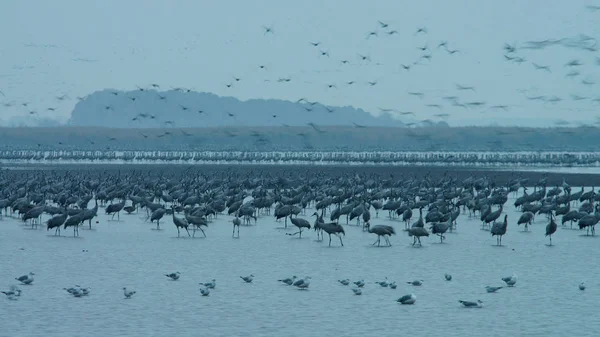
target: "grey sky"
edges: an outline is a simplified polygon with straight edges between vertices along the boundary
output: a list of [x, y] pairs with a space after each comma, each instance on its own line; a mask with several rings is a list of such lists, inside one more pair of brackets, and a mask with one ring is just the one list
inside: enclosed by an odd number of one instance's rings
[[[416, 112], [418, 119], [434, 118], [435, 114], [450, 113], [450, 125], [483, 124], [552, 125], [558, 119], [576, 122], [594, 120], [596, 116], [600, 65], [595, 62], [600, 52], [555, 46], [539, 50], [518, 50], [516, 54], [528, 60], [520, 64], [505, 61], [502, 47], [506, 42], [519, 45], [527, 41], [578, 37], [579, 33], [600, 38], [600, 10], [594, 12], [586, 8], [590, 1], [543, 0], [363, 1], [246, 1], [56, 0], [7, 0], [0, 2], [0, 28], [3, 34], [0, 50], [0, 89], [0, 103], [15, 103], [10, 108], [0, 104], [0, 118], [5, 121], [14, 116], [26, 116], [33, 110], [43, 117], [67, 119], [78, 97], [105, 88], [128, 90], [158, 82], [162, 88], [182, 87], [240, 98], [275, 98], [293, 100], [304, 97], [330, 105], [351, 105], [376, 113], [383, 107]], [[510, 110], [452, 107], [442, 96], [459, 96], [461, 102], [485, 101], [488, 105], [510, 105]], [[428, 45], [431, 61], [424, 60], [407, 72], [399, 64], [412, 64], [424, 54], [418, 47]], [[529, 96], [559, 97], [563, 100], [555, 104], [528, 100], [519, 89], [526, 89]], [[448, 40], [448, 48], [461, 51], [452, 55], [437, 46], [441, 40]], [[550, 66], [551, 72], [535, 69], [531, 62]], [[474, 86], [476, 91], [457, 91], [455, 85]], [[564, 66], [573, 58], [584, 64], [578, 67]], [[360, 62], [357, 53], [370, 56], [372, 62]], [[582, 74], [571, 78], [564, 76], [575, 68]], [[275, 34], [264, 34], [263, 25], [272, 26]], [[408, 91], [425, 93], [424, 99], [409, 95]], [[428, 34], [415, 34], [418, 27], [427, 27]], [[68, 92], [68, 100], [58, 101], [55, 97]], [[291, 77], [290, 83], [277, 83], [280, 77]], [[366, 39], [368, 31], [377, 31], [379, 36]], [[242, 79], [231, 88], [225, 85], [234, 82], [233, 75]], [[388, 28], [382, 29], [377, 20], [390, 24]], [[328, 51], [331, 57], [320, 56], [319, 50]], [[425, 104], [443, 104], [442, 110]], [[588, 98], [574, 101], [571, 94]], [[323, 43], [317, 48], [310, 45], [310, 41]], [[385, 34], [395, 29], [400, 34]], [[340, 64], [344, 58], [352, 64]], [[378, 81], [371, 87], [367, 81]], [[31, 102], [26, 108], [21, 102]], [[357, 82], [348, 87], [347, 81]], [[54, 113], [48, 107], [58, 108]]]

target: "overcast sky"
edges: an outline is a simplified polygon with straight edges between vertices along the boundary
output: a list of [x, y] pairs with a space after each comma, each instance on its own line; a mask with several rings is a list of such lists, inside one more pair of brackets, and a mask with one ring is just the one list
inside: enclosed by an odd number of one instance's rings
[[[542, 0], [363, 1], [337, 0], [268, 1], [130, 0], [5, 0], [0, 2], [0, 27], [2, 34], [0, 50], [0, 118], [5, 122], [15, 116], [27, 116], [34, 110], [38, 116], [67, 119], [78, 97], [106, 88], [130, 90], [156, 83], [164, 89], [182, 87], [245, 99], [254, 98], [272, 98], [295, 100], [304, 97], [329, 105], [352, 105], [378, 114], [380, 108], [414, 112], [419, 119], [436, 119], [435, 114], [449, 114], [447, 121], [452, 125], [476, 124], [551, 125], [560, 119], [574, 123], [594, 121], [600, 102], [600, 62], [591, 40], [583, 43], [590, 51], [574, 45], [580, 34], [600, 39], [600, 12], [592, 1]], [[508, 57], [522, 57], [524, 62], [507, 61], [503, 47], [506, 42], [521, 47], [528, 41], [562, 39], [563, 44], [536, 50], [520, 48]], [[457, 107], [443, 96], [459, 96], [458, 103], [485, 102], [483, 106]], [[567, 62], [577, 59], [583, 66], [566, 66]], [[530, 100], [526, 96], [545, 96], [546, 101]], [[474, 90], [457, 90], [456, 85], [473, 86]], [[361, 61], [358, 54], [369, 56], [370, 61]], [[292, 81], [281, 84], [278, 79], [287, 77]], [[263, 26], [272, 27], [273, 33], [265, 33]], [[419, 27], [426, 27], [427, 33], [416, 33]], [[447, 47], [437, 47], [441, 41], [448, 41]], [[412, 65], [409, 71], [402, 69], [401, 64]], [[546, 102], [553, 97], [563, 99], [558, 102]], [[536, 69], [532, 62], [550, 69]], [[422, 99], [408, 92], [424, 93]], [[421, 59], [421, 55], [431, 55], [431, 60]], [[384, 29], [377, 21], [390, 25]], [[56, 97], [67, 94], [62, 102]], [[366, 37], [372, 30], [377, 36]], [[451, 55], [446, 49], [459, 51]], [[317, 48], [310, 42], [321, 42]], [[505, 109], [490, 106], [507, 105]], [[428, 46], [425, 52], [417, 48]], [[394, 30], [399, 34], [386, 34]]]

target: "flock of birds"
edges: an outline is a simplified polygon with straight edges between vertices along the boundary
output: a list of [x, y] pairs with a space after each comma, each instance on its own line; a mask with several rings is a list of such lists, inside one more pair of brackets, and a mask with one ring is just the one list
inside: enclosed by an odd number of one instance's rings
[[[486, 111], [508, 111], [516, 105], [504, 103], [490, 103], [482, 98], [471, 97], [479, 92], [474, 85], [455, 83], [453, 89], [444, 89], [448, 94], [425, 101], [429, 94], [421, 90], [409, 90], [406, 94], [408, 99], [423, 100], [423, 112], [387, 107], [379, 107], [379, 112], [401, 117], [425, 115], [423, 119], [404, 123], [405, 126], [427, 126], [451, 118], [450, 109]], [[412, 33], [412, 38], [416, 39], [414, 49], [420, 54], [415, 60], [393, 65], [403, 72], [414, 71], [419, 67], [426, 67], [436, 60], [438, 52], [450, 57], [458, 57], [463, 51], [453, 47], [451, 42], [445, 39], [434, 42], [427, 27], [419, 27], [410, 32], [400, 28], [395, 28], [392, 23], [381, 20], [374, 23], [374, 29], [367, 31], [362, 38], [373, 40], [385, 37], [393, 37], [401, 32]], [[542, 50], [552, 47], [562, 47], [594, 55], [597, 51], [597, 39], [582, 33], [576, 37], [528, 41], [520, 45], [505, 43], [499, 57], [514, 65], [530, 63], [533, 70], [552, 75], [558, 66], [543, 64], [538, 61], [527, 61], [525, 53]], [[164, 127], [164, 132], [151, 137], [163, 138], [176, 135], [192, 136], [193, 134], [183, 129], [177, 131], [173, 129], [176, 125], [171, 113], [164, 116], [158, 116], [136, 108], [135, 104], [139, 104], [140, 99], [134, 91], [128, 93], [113, 91], [114, 102], [105, 102], [102, 109], [109, 111], [117, 109], [118, 99], [130, 103], [122, 114], [130, 114], [131, 127], [147, 126]], [[167, 110], [177, 110], [183, 117], [177, 120], [189, 120], [196, 116], [202, 116], [211, 113], [221, 114], [222, 120], [230, 120], [234, 125], [243, 126], [238, 120], [238, 112], [226, 110], [220, 111], [207, 111], [201, 106], [196, 106], [180, 101], [170, 101], [168, 92], [160, 91], [167, 85], [156, 83], [151, 83], [144, 86], [137, 86], [137, 91], [144, 92], [153, 91], [153, 99], [160, 101]], [[306, 48], [314, 48], [314, 56], [328, 61], [337, 56], [336, 69], [351, 76], [352, 67], [377, 67], [383, 65], [377, 60], [372, 58], [369, 51], [358, 51], [352, 55], [336, 56], [322, 41], [306, 41]], [[583, 57], [563, 61], [560, 68], [567, 79], [580, 78], [581, 89], [595, 86], [594, 80], [582, 72], [588, 62]], [[44, 109], [49, 115], [57, 111], [57, 106], [40, 107], [34, 108], [30, 102], [19, 102], [0, 91], [5, 100], [2, 104], [7, 109], [19, 106], [25, 110], [27, 115], [36, 116]], [[362, 84], [368, 88], [380, 86], [380, 79], [365, 80], [349, 79], [343, 83], [321, 83], [325, 90], [341, 90]], [[544, 106], [555, 105], [566, 99], [559, 96], [539, 93], [532, 90], [520, 90], [527, 101], [540, 102]], [[310, 112], [318, 108], [325, 114], [335, 113], [336, 108], [302, 97], [297, 100], [299, 111]], [[223, 86], [228, 90], [232, 90], [250, 80], [240, 75], [233, 75]], [[302, 80], [288, 76], [278, 76], [270, 73], [270, 77], [262, 80], [285, 85], [292, 81]], [[76, 96], [71, 93], [62, 93], [54, 97], [57, 103], [69, 102], [73, 97], [80, 101], [85, 101], [87, 96]], [[573, 102], [589, 101], [592, 106], [600, 102], [600, 98], [596, 98], [574, 93], [569, 96]], [[263, 74], [269, 74], [269, 67], [268, 62], [251, 66]], [[279, 34], [272, 26], [262, 26], [265, 38]], [[304, 122], [316, 132], [322, 132], [317, 120], [308, 120]], [[171, 87], [172, 91], [187, 93], [194, 92], [191, 88]], [[256, 142], [268, 142], [267, 135], [257, 132]], [[356, 128], [367, 127], [359, 121], [351, 121]], [[600, 57], [595, 56], [589, 64], [600, 64]], [[271, 115], [273, 120], [280, 120], [283, 112]], [[107, 149], [111, 143], [119, 140], [115, 137], [109, 137]], [[570, 121], [560, 120], [556, 124], [567, 125]], [[297, 136], [305, 138], [308, 134], [301, 132]], [[594, 11], [594, 6], [587, 6], [587, 10]], [[148, 139], [149, 135], [142, 132], [141, 136]], [[282, 122], [283, 127], [290, 126]]]
[[[299, 230], [285, 235], [301, 237], [304, 230], [314, 229], [318, 241], [324, 241], [324, 234], [328, 234], [328, 245], [332, 246], [332, 235], [338, 238], [341, 247], [346, 230], [340, 222], [353, 223], [364, 231], [376, 235], [378, 239], [371, 245], [391, 246], [390, 237], [397, 233], [395, 226], [379, 224], [371, 225], [379, 216], [379, 212], [387, 212], [389, 218], [404, 227], [404, 231], [413, 239], [412, 246], [421, 247], [421, 238], [436, 234], [443, 245], [447, 232], [456, 230], [459, 216], [479, 217], [483, 227], [496, 237], [498, 246], [508, 229], [507, 215], [501, 216], [509, 193], [524, 193], [515, 200], [513, 206], [521, 210], [522, 214], [515, 224], [527, 231], [537, 216], [548, 216], [545, 234], [550, 238], [549, 246], [558, 227], [555, 217], [562, 215], [561, 226], [576, 223], [580, 229], [586, 229], [588, 234], [595, 235], [595, 226], [600, 219], [600, 195], [593, 190], [574, 192], [564, 179], [562, 185], [547, 190], [548, 176], [534, 183], [517, 176], [502, 185], [491, 177], [469, 178], [459, 181], [446, 173], [438, 180], [427, 174], [421, 178], [388, 178], [377, 175], [329, 176], [322, 174], [309, 175], [301, 171], [290, 171], [283, 175], [273, 176], [263, 173], [244, 177], [223, 172], [207, 175], [189, 168], [177, 175], [162, 171], [157, 174], [121, 173], [70, 171], [60, 175], [46, 171], [20, 173], [5, 171], [0, 176], [0, 208], [6, 215], [17, 213], [23, 223], [32, 228], [39, 226], [43, 214], [52, 215], [46, 222], [46, 229], [55, 231], [55, 235], [60, 235], [60, 228], [73, 228], [73, 235], [78, 236], [78, 228], [85, 223], [91, 228], [100, 206], [112, 219], [120, 217], [120, 212], [146, 212], [146, 220], [156, 224], [156, 229], [161, 230], [161, 221], [168, 213], [180, 237], [182, 229], [189, 236], [195, 236], [197, 230], [205, 236], [211, 219], [227, 214], [232, 217], [233, 232], [231, 237], [239, 238], [239, 227], [252, 225], [264, 216], [272, 216], [287, 229], [288, 222]], [[308, 289], [311, 281], [310, 275], [301, 279], [295, 277], [278, 280], [300, 289]], [[77, 285], [64, 290], [75, 297], [86, 297], [91, 289]], [[202, 284], [201, 294], [207, 297], [217, 284], [214, 280]], [[16, 286], [3, 293], [10, 299], [17, 299], [22, 293]], [[31, 273], [15, 279], [25, 285], [31, 285], [35, 274]], [[413, 293], [398, 299], [401, 304], [414, 304], [417, 298]], [[301, 216], [309, 208], [315, 208], [313, 224]], [[359, 296], [365, 283], [361, 280], [354, 283], [353, 293]], [[507, 286], [514, 286], [517, 280], [516, 274], [503, 279]], [[466, 307], [481, 307], [481, 301], [460, 301]], [[385, 280], [377, 283], [383, 287], [396, 288], [396, 283]], [[130, 298], [137, 292], [123, 287], [124, 298]], [[179, 280], [180, 272], [165, 274], [170, 280]], [[240, 276], [245, 283], [252, 283], [255, 275]], [[422, 285], [422, 279], [408, 282], [416, 287]], [[487, 286], [487, 292], [496, 292], [500, 287]], [[413, 222], [413, 210], [419, 210], [418, 219]], [[339, 280], [342, 285], [350, 285], [350, 280]], [[534, 192], [529, 195], [527, 186], [534, 186]], [[570, 209], [576, 203], [581, 203], [578, 209]], [[452, 280], [452, 275], [445, 274], [446, 281]], [[580, 283], [580, 289], [585, 290], [585, 283]], [[86, 208], [93, 201], [94, 208]]]
[[[300, 290], [308, 290], [312, 277], [308, 276], [301, 278], [294, 276], [277, 280], [277, 281], [289, 286], [293, 286]], [[338, 280], [341, 285], [346, 286], [353, 284], [352, 291], [355, 295], [362, 295], [362, 291], [367, 283], [363, 279], [352, 282], [348, 279]], [[74, 297], [78, 298], [90, 295], [90, 289], [76, 285], [77, 286], [63, 289], [68, 293]], [[209, 296], [212, 289], [216, 289], [216, 279], [206, 282], [200, 282], [201, 289], [199, 289], [201, 296]], [[8, 291], [0, 291], [10, 300], [18, 300], [22, 292], [18, 286], [12, 285]], [[406, 305], [410, 305], [415, 304], [417, 298], [414, 292], [397, 298], [397, 302]], [[484, 303], [480, 300], [472, 301], [462, 300], [458, 301], [466, 308], [481, 308]], [[25, 285], [32, 285], [34, 273], [33, 272], [14, 279]], [[383, 288], [397, 289], [397, 285], [395, 281], [391, 281], [386, 280], [374, 282]], [[514, 287], [518, 279], [516, 273], [502, 279], [508, 287]], [[126, 287], [122, 287], [123, 293], [125, 299], [131, 299], [137, 292]], [[181, 272], [175, 272], [164, 275], [169, 279], [173, 281], [179, 280], [181, 276]], [[489, 293], [494, 293], [503, 288], [503, 286], [486, 286], [485, 290]], [[246, 283], [252, 283], [255, 275], [251, 274], [247, 276], [240, 276], [241, 280]], [[423, 286], [423, 280], [406, 281], [407, 284], [417, 287]], [[449, 273], [444, 275], [446, 281], [452, 281], [452, 277]], [[580, 283], [579, 290], [585, 290], [585, 283]]]

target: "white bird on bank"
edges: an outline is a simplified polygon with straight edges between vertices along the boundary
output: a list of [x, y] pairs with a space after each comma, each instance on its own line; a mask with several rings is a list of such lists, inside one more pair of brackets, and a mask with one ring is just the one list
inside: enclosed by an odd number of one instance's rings
[[292, 285], [297, 278], [295, 275], [290, 278], [287, 278], [278, 280], [278, 281], [283, 283], [289, 286]]
[[351, 288], [354, 294], [356, 295], [360, 295], [362, 294], [362, 290], [359, 288]]
[[17, 278], [14, 278], [23, 284], [27, 285], [31, 284], [34, 281], [33, 276], [36, 275], [32, 272], [31, 271], [28, 275], [24, 275]]
[[173, 272], [175, 273], [165, 274], [165, 276], [166, 276], [174, 281], [178, 280], [180, 277], [180, 272]]
[[343, 280], [338, 280], [339, 283], [345, 286], [349, 285], [350, 281], [349, 279], [345, 279]]
[[398, 302], [404, 305], [411, 305], [415, 303], [416, 301], [416, 295], [412, 294], [405, 295], [399, 298], [397, 301]]
[[489, 293], [493, 293], [503, 288], [502, 286], [494, 287], [490, 286], [486, 286], [486, 291]]
[[396, 289], [397, 287], [397, 285], [395, 281], [394, 281], [390, 283], [389, 284], [389, 288], [392, 289]]
[[293, 285], [300, 289], [302, 289], [304, 290], [308, 288], [310, 284], [311, 277], [309, 276], [307, 276], [303, 279], [301, 279], [294, 282]]
[[411, 282], [407, 282], [407, 284], [410, 284], [414, 286], [421, 286], [423, 284], [423, 280], [415, 280]]
[[364, 287], [365, 283], [364, 280], [361, 280], [353, 282], [356, 286], [360, 288]]
[[211, 293], [210, 292], [209, 288], [201, 288], [200, 291], [202, 296], [207, 296]]
[[126, 287], [123, 287], [123, 289], [124, 295], [126, 299], [130, 299], [135, 293], [136, 295], [136, 291], [130, 290], [128, 291]]
[[254, 275], [252, 274], [248, 276], [243, 277], [245, 276], [241, 276], [239, 277], [247, 283], [251, 283], [253, 281]]
[[452, 276], [451, 275], [446, 273], [445, 276], [446, 281], [450, 281], [452, 280]]
[[585, 282], [581, 282], [579, 285], [579, 289], [583, 291], [584, 289], [585, 291], [586, 287]]
[[9, 300], [17, 300], [19, 296], [20, 298], [21, 292], [21, 291], [17, 286], [13, 285], [12, 285], [8, 291], [1, 291], [1, 293], [5, 294]]
[[213, 279], [209, 282], [205, 283], [198, 283], [201, 285], [205, 286], [206, 288], [213, 289], [216, 287], [216, 281], [217, 280]]
[[517, 275], [513, 273], [512, 276], [508, 277], [506, 277], [502, 278], [502, 282], [503, 281], [508, 285], [506, 286], [512, 287], [516, 284], [517, 280]]
[[479, 300], [476, 301], [476, 302], [460, 300], [459, 301], [464, 307], [471, 308], [481, 308], [483, 302]]

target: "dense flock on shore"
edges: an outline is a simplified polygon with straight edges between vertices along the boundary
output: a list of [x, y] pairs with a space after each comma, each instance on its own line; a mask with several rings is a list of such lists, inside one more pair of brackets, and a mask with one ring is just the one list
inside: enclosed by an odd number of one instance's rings
[[316, 163], [331, 164], [415, 165], [470, 166], [484, 165], [489, 166], [543, 166], [592, 167], [600, 165], [600, 152], [582, 152], [578, 153], [560, 152], [345, 152], [271, 152], [221, 151], [217, 152], [209, 151], [198, 152], [176, 151], [34, 151], [20, 150], [22, 151], [0, 151], [0, 161], [7, 163], [54, 163], [67, 162], [92, 163], [96, 162], [111, 163], [182, 163], [186, 164], [199, 163], [248, 163], [279, 164], [283, 163], [304, 164]]

